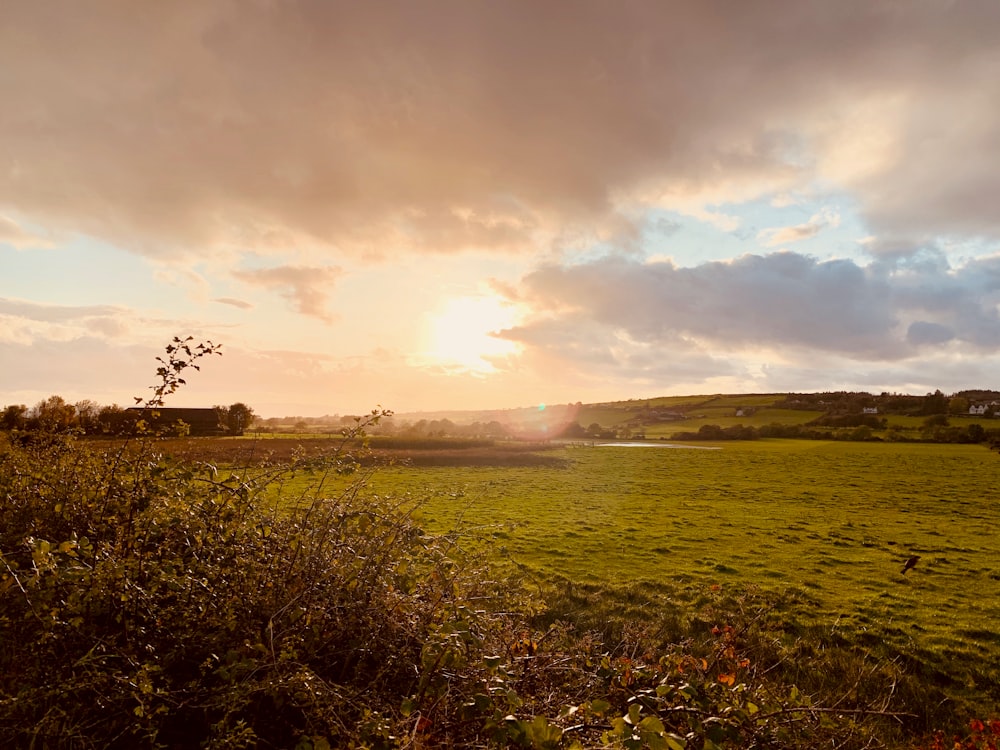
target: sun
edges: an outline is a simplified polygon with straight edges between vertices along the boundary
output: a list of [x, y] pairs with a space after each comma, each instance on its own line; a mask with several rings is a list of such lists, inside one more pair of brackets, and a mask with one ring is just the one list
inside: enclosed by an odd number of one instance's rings
[[497, 370], [492, 361], [514, 354], [519, 350], [516, 343], [499, 338], [495, 334], [499, 331], [514, 325], [517, 319], [517, 309], [495, 296], [463, 296], [444, 301], [432, 312], [425, 317], [425, 343], [421, 358], [429, 363], [460, 372], [469, 372], [477, 374], [488, 374]]

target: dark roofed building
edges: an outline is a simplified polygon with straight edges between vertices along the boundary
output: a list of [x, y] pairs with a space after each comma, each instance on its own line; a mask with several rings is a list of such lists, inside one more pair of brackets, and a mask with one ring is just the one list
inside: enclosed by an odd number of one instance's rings
[[[169, 430], [181, 422], [187, 424], [190, 436], [218, 436], [227, 434], [227, 430], [223, 424], [218, 410], [214, 408], [176, 408], [160, 407], [147, 413], [144, 420], [156, 431]], [[129, 408], [129, 412], [142, 412], [139, 407]]]

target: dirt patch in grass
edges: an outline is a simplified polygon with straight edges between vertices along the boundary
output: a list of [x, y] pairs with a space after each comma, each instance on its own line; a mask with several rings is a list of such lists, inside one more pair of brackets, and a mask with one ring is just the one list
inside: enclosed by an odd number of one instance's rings
[[462, 443], [458, 441], [425, 441], [426, 445], [415, 445], [413, 441], [402, 441], [401, 447], [394, 447], [391, 441], [379, 439], [373, 448], [359, 441], [345, 441], [339, 437], [332, 437], [259, 439], [249, 438], [168, 438], [157, 441], [157, 448], [163, 455], [182, 460], [206, 462], [227, 466], [258, 466], [288, 463], [297, 459], [339, 455], [352, 458], [363, 465], [394, 464], [415, 467], [471, 467], [475, 466], [560, 468], [570, 464], [564, 456], [554, 454], [556, 447], [545, 443], [498, 442], [489, 444], [479, 440]]
[[398, 451], [377, 449], [372, 452], [373, 461], [391, 462], [416, 467], [481, 466], [505, 466], [528, 467], [537, 466], [557, 468], [567, 466], [570, 461], [561, 457], [540, 452], [549, 449], [527, 446], [520, 448], [503, 446], [505, 447], [476, 448], [465, 450], [402, 450]]

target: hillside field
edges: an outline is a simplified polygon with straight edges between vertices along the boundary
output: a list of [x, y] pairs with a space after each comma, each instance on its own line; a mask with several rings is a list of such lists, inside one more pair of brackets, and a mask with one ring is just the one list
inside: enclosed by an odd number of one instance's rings
[[[861, 637], [875, 649], [916, 658], [944, 674], [961, 664], [971, 693], [985, 692], [1000, 701], [1000, 520], [1000, 458], [984, 446], [965, 445], [763, 439], [674, 445], [661, 440], [638, 444], [481, 444], [450, 440], [374, 441], [376, 455], [399, 462], [367, 473], [364, 491], [420, 503], [419, 520], [432, 533], [474, 529], [496, 559], [507, 560], [538, 578], [587, 585], [649, 584], [667, 586], [686, 599], [709, 587], [756, 587], [805, 595], [810, 604], [793, 615], [797, 621]], [[191, 459], [201, 454], [225, 465], [243, 464], [252, 456], [285, 461], [296, 451], [318, 456], [341, 445], [333, 436], [316, 439], [239, 439], [163, 441], [164, 450]], [[285, 499], [312, 493], [313, 475], [301, 474], [274, 488]], [[922, 556], [915, 570], [901, 575], [902, 563], [913, 554]], [[322, 492], [338, 492], [337, 483], [354, 480], [327, 477]]]

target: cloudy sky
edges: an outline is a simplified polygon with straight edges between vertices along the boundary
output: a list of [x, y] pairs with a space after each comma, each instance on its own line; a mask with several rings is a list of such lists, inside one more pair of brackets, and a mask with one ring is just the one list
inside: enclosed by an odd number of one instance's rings
[[694, 393], [850, 390], [922, 392], [1000, 385], [1000, 4], [992, 0], [804, 0], [351, 2], [299, 1], [81, 2], [5, 2], [0, 45], [0, 404], [33, 403], [52, 394], [126, 405], [153, 382], [155, 358], [176, 334], [223, 344], [223, 350], [173, 400], [176, 406], [246, 401], [264, 416], [340, 414], [365, 410], [505, 407]]

